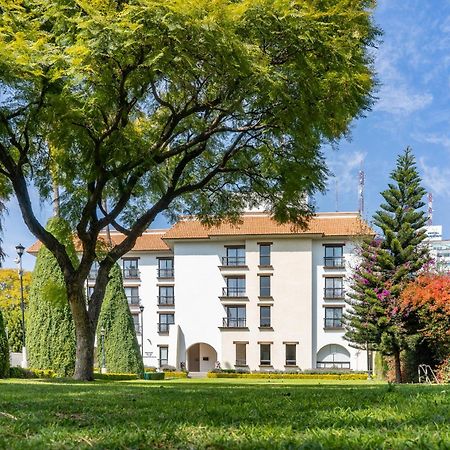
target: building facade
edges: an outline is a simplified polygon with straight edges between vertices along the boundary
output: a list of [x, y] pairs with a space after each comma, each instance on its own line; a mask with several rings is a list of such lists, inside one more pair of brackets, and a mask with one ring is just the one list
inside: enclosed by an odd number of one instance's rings
[[[346, 307], [345, 298], [349, 273], [355, 263], [354, 242], [373, 231], [354, 213], [318, 213], [310, 222], [307, 230], [277, 224], [265, 213], [245, 213], [238, 224], [225, 223], [215, 227], [205, 228], [197, 220], [185, 219], [166, 230], [150, 230], [139, 238], [133, 250], [121, 259], [124, 285], [135, 324], [139, 343], [143, 346], [144, 364], [148, 367], [162, 367], [166, 365], [187, 369], [192, 372], [206, 372], [216, 367], [249, 370], [303, 370], [311, 368], [368, 370], [367, 352], [354, 349], [344, 339], [342, 315]], [[95, 283], [96, 269], [93, 265], [87, 289], [91, 290]], [[124, 238], [119, 234], [110, 233], [114, 243]]]

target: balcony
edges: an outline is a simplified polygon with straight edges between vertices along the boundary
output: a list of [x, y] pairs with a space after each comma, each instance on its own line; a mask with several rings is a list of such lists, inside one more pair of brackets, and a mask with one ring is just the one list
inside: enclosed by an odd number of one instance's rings
[[324, 328], [327, 329], [343, 329], [343, 327], [342, 318], [325, 318], [324, 321]]
[[222, 327], [225, 328], [246, 328], [246, 318], [231, 318], [225, 317], [224, 319], [223, 317], [223, 322]]
[[173, 278], [174, 276], [174, 268], [158, 268], [158, 272], [157, 274], [158, 278], [166, 279], [169, 278]]
[[140, 303], [140, 298], [139, 296], [135, 296], [131, 295], [133, 296], [127, 296], [127, 300], [129, 305], [139, 305]]
[[329, 362], [320, 362], [318, 361], [316, 365], [317, 370], [318, 369], [350, 369], [350, 362], [341, 362], [337, 361]]
[[166, 334], [169, 333], [169, 328], [171, 324], [169, 323], [158, 323], [157, 325], [158, 333], [162, 334]]
[[324, 288], [324, 299], [343, 299], [345, 296], [345, 292], [344, 288]]
[[246, 266], [245, 256], [235, 256], [231, 257], [225, 256], [223, 257], [222, 258], [222, 266], [225, 267], [241, 267]]
[[245, 287], [226, 287], [222, 288], [222, 297], [246, 297], [246, 291]]
[[171, 296], [157, 296], [158, 306], [174, 306], [174, 297], [173, 295]]
[[124, 268], [122, 272], [124, 280], [125, 279], [139, 279], [140, 277], [140, 273], [138, 269], [139, 268]]
[[325, 269], [330, 268], [345, 268], [345, 258], [343, 257], [324, 257], [324, 267]]

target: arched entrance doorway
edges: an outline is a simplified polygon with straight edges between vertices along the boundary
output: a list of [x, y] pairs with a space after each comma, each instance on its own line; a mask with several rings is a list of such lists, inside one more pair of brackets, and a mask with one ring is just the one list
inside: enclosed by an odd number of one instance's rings
[[187, 362], [188, 366], [187, 368], [189, 372], [207, 372], [214, 369], [217, 358], [217, 353], [213, 347], [208, 344], [204, 343], [197, 343], [190, 346], [187, 350]]
[[350, 369], [350, 354], [348, 350], [342, 346], [338, 344], [330, 344], [321, 348], [317, 354], [317, 368], [326, 369]]

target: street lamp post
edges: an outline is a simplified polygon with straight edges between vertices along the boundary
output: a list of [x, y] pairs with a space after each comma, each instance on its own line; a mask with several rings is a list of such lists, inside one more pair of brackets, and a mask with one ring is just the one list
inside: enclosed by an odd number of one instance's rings
[[100, 332], [101, 334], [101, 345], [102, 349], [101, 356], [101, 373], [106, 373], [106, 366], [105, 347], [105, 331], [104, 327], [102, 327]]
[[144, 306], [142, 305], [141, 304], [139, 308], [140, 310], [141, 316], [140, 321], [141, 325], [140, 329], [141, 333], [141, 352], [142, 360], [144, 357], [144, 339], [143, 334], [144, 336], [143, 330], [144, 332], [143, 321], [143, 316]]
[[15, 247], [18, 257], [16, 261], [18, 263], [19, 267], [18, 271], [20, 282], [21, 307], [22, 319], [22, 367], [27, 368], [26, 346], [25, 341], [26, 343], [25, 334], [25, 310], [24, 297], [23, 280], [23, 276], [22, 257], [24, 253], [25, 247], [21, 244], [19, 244]]

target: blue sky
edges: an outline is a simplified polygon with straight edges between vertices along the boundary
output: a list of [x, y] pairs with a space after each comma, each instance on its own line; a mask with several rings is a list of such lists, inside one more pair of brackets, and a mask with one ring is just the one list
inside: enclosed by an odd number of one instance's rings
[[[448, 195], [450, 189], [450, 2], [443, 0], [428, 2], [421, 0], [379, 0], [375, 16], [376, 23], [385, 31], [379, 48], [375, 53], [378, 78], [381, 84], [373, 110], [352, 125], [351, 141], [342, 141], [338, 150], [324, 149], [328, 163], [337, 177], [329, 180], [329, 192], [324, 196], [316, 196], [317, 211], [335, 211], [337, 203], [339, 211], [355, 211], [358, 207], [358, 172], [363, 166], [366, 176], [366, 217], [370, 218], [381, 203], [379, 192], [386, 188], [389, 174], [395, 165], [396, 156], [408, 145], [412, 147], [417, 160], [424, 187], [434, 195], [434, 223], [444, 225], [444, 236], [450, 236], [450, 209], [448, 205]], [[12, 200], [8, 205], [9, 212], [4, 219], [4, 248], [8, 255], [3, 267], [14, 267], [15, 245], [20, 242], [27, 247], [35, 240], [23, 223], [17, 203]], [[39, 198], [33, 198], [37, 217], [44, 222], [50, 213], [50, 207], [40, 204]], [[24, 267], [31, 269], [34, 263], [34, 256], [24, 255]], [[161, 217], [151, 226], [155, 228], [164, 226], [165, 222]]]

